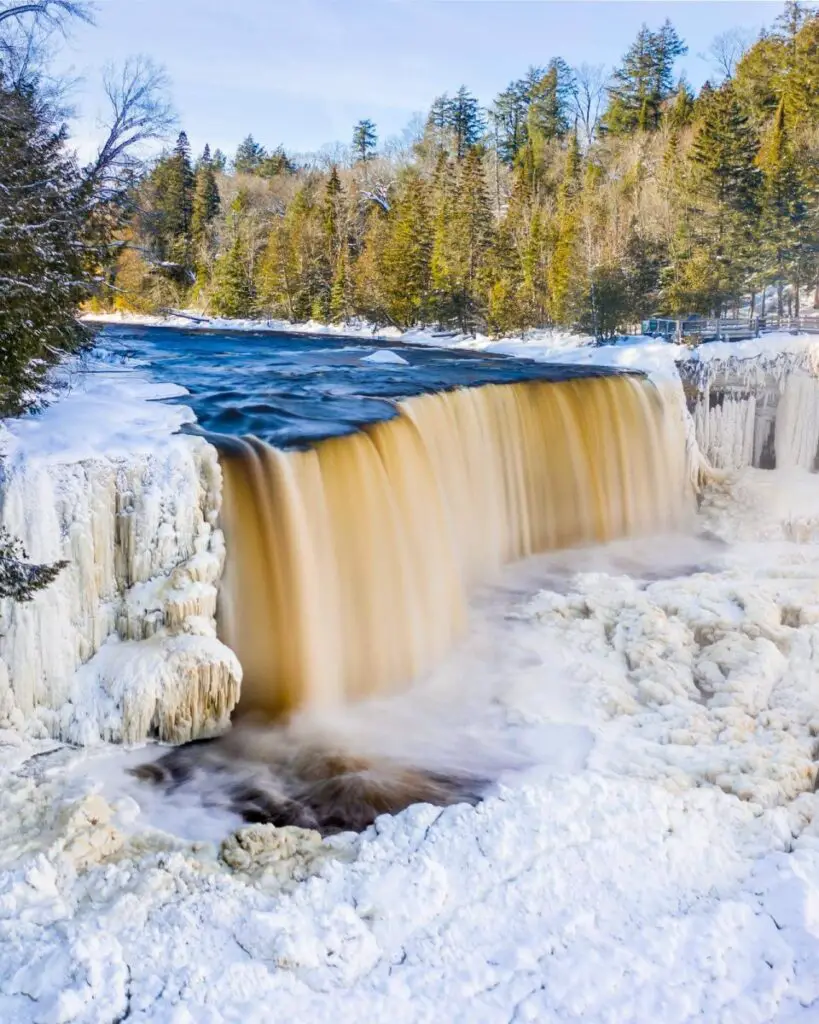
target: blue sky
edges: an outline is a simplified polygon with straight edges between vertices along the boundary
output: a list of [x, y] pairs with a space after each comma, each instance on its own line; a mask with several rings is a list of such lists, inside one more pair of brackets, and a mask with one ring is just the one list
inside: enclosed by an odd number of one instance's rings
[[270, 148], [281, 142], [289, 151], [309, 151], [336, 140], [347, 141], [358, 118], [372, 117], [382, 138], [398, 133], [416, 111], [425, 111], [434, 96], [465, 84], [485, 103], [531, 64], [545, 64], [551, 56], [562, 55], [569, 63], [616, 64], [644, 21], [653, 27], [669, 17], [690, 46], [679, 66], [696, 86], [712, 73], [705, 55], [714, 36], [737, 25], [755, 34], [779, 15], [783, 4], [758, 0], [676, 0], [292, 0], [99, 0], [97, 26], [76, 28], [60, 59], [82, 78], [75, 97], [79, 115], [74, 134], [83, 153], [93, 145], [100, 102], [98, 84], [102, 65], [138, 53], [147, 54], [166, 67], [172, 82], [175, 108], [196, 152], [207, 141], [231, 154], [248, 131]]

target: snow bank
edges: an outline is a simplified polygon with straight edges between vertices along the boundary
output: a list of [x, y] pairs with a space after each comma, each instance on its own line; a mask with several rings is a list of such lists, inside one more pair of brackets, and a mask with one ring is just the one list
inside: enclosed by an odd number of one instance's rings
[[61, 383], [65, 394], [40, 414], [4, 422], [0, 440], [4, 454], [1, 522], [23, 542], [32, 561], [49, 562], [65, 559], [69, 563], [52, 585], [26, 603], [0, 602], [0, 724], [84, 744], [102, 738], [135, 741], [152, 734], [171, 740], [186, 739], [223, 725], [238, 697], [240, 670], [234, 655], [215, 639], [216, 589], [224, 561], [223, 539], [217, 525], [222, 479], [215, 450], [200, 438], [171, 433], [194, 416], [189, 409], [151, 401], [179, 394], [179, 389], [151, 383], [129, 369], [92, 359], [78, 372], [77, 363], [67, 363]]

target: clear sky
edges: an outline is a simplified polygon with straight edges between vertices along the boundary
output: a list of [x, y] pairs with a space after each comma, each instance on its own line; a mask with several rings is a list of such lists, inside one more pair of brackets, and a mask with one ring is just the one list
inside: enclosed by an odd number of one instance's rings
[[543, 64], [558, 54], [570, 63], [615, 64], [644, 22], [654, 27], [669, 17], [690, 47], [678, 66], [696, 86], [712, 73], [706, 54], [715, 35], [737, 26], [756, 34], [782, 11], [782, 3], [761, 0], [367, 0], [98, 0], [97, 25], [76, 27], [61, 57], [82, 80], [75, 95], [80, 117], [73, 133], [84, 155], [92, 145], [100, 100], [98, 86], [102, 65], [140, 52], [165, 65], [172, 82], [174, 104], [196, 152], [206, 141], [230, 154], [249, 131], [268, 148], [281, 143], [290, 151], [311, 151], [336, 140], [348, 143], [353, 123], [366, 116], [376, 121], [381, 139], [401, 131], [416, 111], [426, 111], [434, 96], [466, 84], [486, 105], [510, 80], [521, 76], [530, 64]]

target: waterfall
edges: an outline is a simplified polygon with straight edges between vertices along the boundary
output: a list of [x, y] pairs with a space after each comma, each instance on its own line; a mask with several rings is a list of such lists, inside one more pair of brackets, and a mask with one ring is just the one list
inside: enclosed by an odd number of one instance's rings
[[408, 398], [398, 404], [398, 416], [349, 435], [323, 440], [307, 451], [283, 451], [254, 437], [218, 439], [224, 484], [222, 519], [229, 555], [220, 594], [219, 625], [221, 637], [238, 655], [244, 671], [241, 708], [277, 716], [304, 707], [326, 707], [409, 683], [436, 663], [464, 631], [469, 589], [489, 579], [503, 564], [541, 551], [677, 527], [692, 509], [683, 423], [663, 394], [641, 376], [612, 375], [578, 379], [478, 386]]

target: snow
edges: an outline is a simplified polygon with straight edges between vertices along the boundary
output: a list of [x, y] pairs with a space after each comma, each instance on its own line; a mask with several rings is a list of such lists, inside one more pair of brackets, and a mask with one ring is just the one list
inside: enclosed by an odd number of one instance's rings
[[[164, 832], [144, 820], [137, 783], [126, 792], [99, 780], [116, 777], [115, 755], [55, 753], [30, 760], [36, 748], [8, 735], [0, 754], [8, 763], [0, 796], [0, 1019], [7, 1021], [150, 1021], [391, 1020], [452, 1021], [811, 1021], [819, 998], [819, 805], [814, 758], [819, 648], [819, 478], [798, 470], [772, 473], [747, 469], [734, 483], [714, 483], [704, 495], [700, 539], [682, 536], [549, 556], [517, 567], [479, 598], [473, 633], [419, 699], [444, 689], [506, 735], [536, 763], [505, 774], [482, 805], [442, 810], [422, 805], [378, 822], [366, 834], [322, 841], [309, 831], [223, 825], [224, 833], [181, 838], [173, 834], [177, 811], [165, 811]], [[407, 719], [382, 705], [377, 716], [400, 737]]]
[[0, 726], [22, 729], [34, 736], [48, 735], [85, 744], [102, 738], [136, 740], [153, 733], [182, 740], [223, 726], [238, 697], [240, 670], [234, 655], [215, 638], [215, 596], [224, 561], [224, 542], [217, 523], [221, 492], [221, 475], [215, 450], [201, 438], [171, 433], [194, 418], [190, 409], [154, 400], [180, 395], [180, 388], [152, 383], [130, 367], [95, 358], [66, 363], [60, 382], [61, 396], [41, 413], [3, 422], [0, 437], [3, 452], [2, 523], [22, 542], [34, 562], [70, 561], [55, 582], [28, 603], [0, 602]]
[[380, 364], [409, 365], [407, 360], [391, 350], [387, 349], [385, 350], [377, 350], [366, 356], [361, 358], [360, 362]]
[[[816, 753], [819, 711], [819, 481], [799, 455], [772, 472], [750, 468], [709, 478], [694, 534], [652, 538], [545, 556], [516, 566], [476, 597], [472, 629], [463, 646], [413, 692], [339, 713], [330, 725], [394, 749], [423, 751], [435, 767], [468, 757], [518, 756], [477, 807], [417, 807], [379, 821], [364, 834], [323, 840], [311, 831], [250, 826], [177, 795], [167, 801], [124, 772], [153, 748], [124, 752], [102, 745], [82, 753], [59, 746], [18, 716], [0, 734], [0, 1016], [4, 1022], [238, 1022], [387, 1020], [401, 1022], [649, 1021], [812, 1022], [819, 1016], [819, 808]], [[52, 407], [60, 432], [11, 427], [5, 514], [38, 555], [57, 557], [72, 530], [79, 549], [104, 553], [98, 588], [58, 621], [88, 615], [77, 633], [98, 637], [97, 653], [71, 683], [82, 690], [65, 721], [94, 735], [141, 739], [148, 705], [121, 710], [146, 683], [172, 693], [177, 679], [185, 691], [154, 716], [174, 739], [226, 685], [212, 670], [212, 612], [221, 558], [215, 464], [201, 439], [164, 433], [180, 409], [149, 401], [149, 384], [129, 382], [127, 403], [118, 378], [110, 401], [102, 384], [94, 402], [107, 403], [108, 432], [118, 423], [115, 457], [93, 413], [81, 429], [82, 401], [69, 414]], [[698, 378], [716, 389], [728, 365], [742, 364], [743, 379], [791, 395], [783, 453], [809, 450], [817, 395], [805, 384], [816, 342], [785, 337], [761, 354], [748, 343], [699, 352]], [[643, 368], [684, 407], [675, 346], [648, 343], [568, 350], [556, 358]], [[138, 526], [124, 548], [112, 540], [113, 509], [127, 492]], [[58, 636], [57, 619], [43, 618], [26, 636]], [[700, 418], [715, 445], [720, 423]]]

